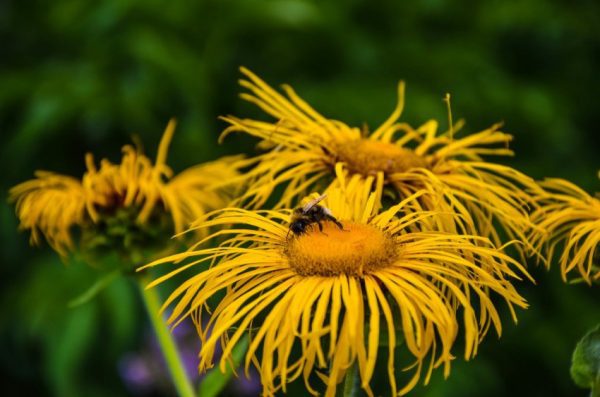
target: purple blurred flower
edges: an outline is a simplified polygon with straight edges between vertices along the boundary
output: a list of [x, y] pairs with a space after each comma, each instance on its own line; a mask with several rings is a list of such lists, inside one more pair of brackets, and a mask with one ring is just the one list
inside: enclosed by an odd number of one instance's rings
[[[120, 375], [129, 391], [136, 396], [171, 395], [175, 395], [175, 391], [169, 376], [166, 364], [157, 340], [152, 330], [148, 329], [145, 334], [144, 340], [140, 350], [136, 352], [129, 352], [122, 357], [118, 365]], [[190, 380], [195, 384], [199, 384], [203, 377], [198, 371], [198, 354], [201, 344], [194, 328], [190, 321], [184, 321], [175, 328], [172, 332], [179, 351], [180, 357]], [[227, 388], [231, 395], [248, 397], [259, 396], [261, 391], [261, 386], [258, 373], [254, 369], [250, 370], [250, 379], [246, 378], [241, 368], [236, 376], [232, 377]], [[219, 346], [216, 350], [215, 358], [217, 361], [221, 351]]]
[[242, 370], [239, 371], [237, 377], [233, 377], [230, 383], [230, 390], [237, 396], [245, 396], [250, 397], [259, 396], [262, 389], [260, 381], [258, 372], [253, 368], [249, 372], [249, 378], [246, 377]]
[[[126, 353], [119, 362], [119, 372], [127, 388], [135, 395], [144, 396], [157, 394], [166, 395], [174, 395], [174, 388], [170, 379], [166, 364], [157, 340], [152, 330], [148, 329], [145, 333], [144, 341], [139, 351]], [[195, 384], [199, 379], [197, 353], [200, 347], [200, 342], [192, 325], [188, 322], [183, 322], [172, 332], [184, 366], [190, 380]]]

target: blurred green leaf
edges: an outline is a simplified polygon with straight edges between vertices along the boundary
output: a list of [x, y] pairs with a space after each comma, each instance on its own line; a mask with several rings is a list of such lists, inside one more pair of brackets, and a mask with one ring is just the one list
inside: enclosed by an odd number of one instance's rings
[[111, 320], [107, 323], [113, 337], [114, 348], [121, 352], [126, 345], [136, 338], [136, 330], [139, 326], [141, 321], [144, 317], [142, 312], [137, 312], [138, 306], [137, 294], [130, 277], [118, 277], [102, 292], [102, 300], [105, 317]]
[[594, 393], [600, 393], [600, 324], [584, 336], [578, 343], [573, 353], [571, 369], [571, 375], [574, 382], [580, 387], [585, 388], [592, 389], [592, 396], [600, 395]]
[[85, 394], [85, 387], [80, 380], [81, 378], [82, 363], [85, 362], [90, 350], [92, 340], [96, 337], [98, 320], [97, 307], [92, 305], [83, 305], [73, 310], [61, 327], [60, 331], [50, 335], [51, 342], [48, 353], [47, 370], [54, 385], [57, 395], [68, 397], [77, 397]]
[[88, 302], [92, 299], [101, 291], [113, 282], [118, 276], [122, 274], [121, 270], [117, 269], [107, 274], [103, 275], [83, 293], [69, 302], [68, 305], [71, 308], [84, 304]]

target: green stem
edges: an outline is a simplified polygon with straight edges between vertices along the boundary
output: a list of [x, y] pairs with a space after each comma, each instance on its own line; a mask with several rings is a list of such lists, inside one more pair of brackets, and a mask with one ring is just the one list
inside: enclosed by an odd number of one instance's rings
[[181, 361], [175, 342], [160, 313], [160, 301], [156, 288], [146, 289], [145, 286], [148, 282], [147, 278], [141, 277], [138, 283], [141, 294], [164, 357], [170, 374], [178, 394], [181, 397], [195, 397], [194, 392]]
[[347, 371], [344, 378], [343, 397], [354, 397], [356, 394], [358, 381], [357, 383], [357, 365], [355, 361]]

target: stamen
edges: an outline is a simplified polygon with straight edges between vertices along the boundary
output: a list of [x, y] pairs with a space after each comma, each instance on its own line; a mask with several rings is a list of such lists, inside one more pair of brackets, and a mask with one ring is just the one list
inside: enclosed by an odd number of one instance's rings
[[451, 95], [447, 92], [446, 95], [443, 100], [446, 104], [447, 105], [449, 132], [449, 136], [451, 141], [453, 140], [453, 136], [454, 130], [453, 120], [451, 108]]

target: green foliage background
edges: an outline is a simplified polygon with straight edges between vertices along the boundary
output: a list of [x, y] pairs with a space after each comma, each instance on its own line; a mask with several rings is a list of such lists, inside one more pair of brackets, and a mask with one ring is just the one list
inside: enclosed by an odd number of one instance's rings
[[[434, 117], [444, 125], [446, 114], [441, 98], [450, 91], [455, 118], [465, 117], [469, 133], [503, 120], [506, 131], [515, 135], [516, 158], [497, 160], [514, 166], [536, 178], [555, 176], [569, 179], [591, 192], [599, 191], [599, 132], [600, 4], [594, 0], [558, 1], [401, 1], [215, 0], [192, 2], [109, 0], [98, 2], [63, 0], [52, 2], [6, 0], [0, 3], [0, 161], [2, 165], [0, 192], [6, 198], [9, 187], [31, 177], [38, 168], [79, 176], [83, 173], [83, 153], [93, 151], [97, 157], [119, 158], [121, 146], [137, 133], [152, 156], [168, 119], [177, 116], [179, 123], [168, 161], [176, 171], [223, 154], [253, 151], [251, 140], [231, 136], [222, 147], [215, 140], [224, 126], [216, 116], [229, 113], [260, 117], [257, 111], [237, 98], [240, 64], [248, 67], [273, 84], [288, 83], [324, 114], [351, 124], [377, 126], [393, 109], [397, 80], [407, 81], [407, 102], [404, 120], [416, 125]], [[0, 284], [0, 378], [6, 395], [79, 396], [128, 395], [115, 366], [124, 352], [139, 349], [147, 324], [135, 291], [127, 280], [116, 281], [90, 304], [68, 310], [67, 302], [91, 286], [99, 272], [76, 262], [62, 265], [48, 247], [30, 249], [27, 233], [18, 233], [13, 208], [5, 202], [0, 205]], [[557, 272], [533, 267], [538, 286], [520, 285], [532, 307], [520, 313], [518, 327], [507, 321], [502, 339], [489, 335], [476, 359], [466, 364], [459, 355], [448, 381], [436, 373], [429, 388], [416, 389], [414, 396], [585, 396], [569, 379], [570, 356], [577, 340], [600, 319], [599, 288], [563, 285]]]

